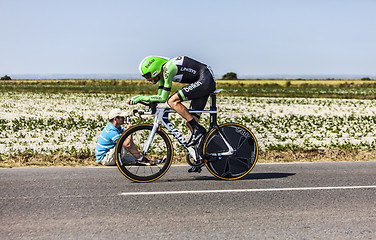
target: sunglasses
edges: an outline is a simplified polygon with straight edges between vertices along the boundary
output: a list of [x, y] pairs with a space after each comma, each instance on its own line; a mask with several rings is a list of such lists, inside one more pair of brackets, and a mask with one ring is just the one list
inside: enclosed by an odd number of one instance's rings
[[151, 72], [149, 72], [141, 76], [144, 77], [146, 79], [150, 79], [151, 77]]

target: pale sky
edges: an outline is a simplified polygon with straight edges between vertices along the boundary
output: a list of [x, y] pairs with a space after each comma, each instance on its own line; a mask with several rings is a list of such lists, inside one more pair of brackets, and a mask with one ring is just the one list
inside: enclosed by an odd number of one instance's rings
[[230, 1], [200, 0], [181, 1], [165, 0], [156, 1], [142, 0], [0, 0], [1, 17], [0, 24], [0, 75], [27, 74], [137, 74], [139, 62], [147, 55], [158, 55], [172, 58], [181, 55], [186, 55], [211, 66], [217, 75], [232, 71], [240, 75], [301, 74], [351, 74], [376, 75], [376, 0], [234, 0]]

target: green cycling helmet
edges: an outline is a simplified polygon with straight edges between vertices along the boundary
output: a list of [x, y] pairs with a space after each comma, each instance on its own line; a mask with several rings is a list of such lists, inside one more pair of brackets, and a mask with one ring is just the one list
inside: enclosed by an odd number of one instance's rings
[[161, 71], [163, 64], [167, 62], [169, 59], [164, 57], [154, 56], [148, 56], [142, 60], [139, 66], [139, 70], [141, 75], [145, 78], [148, 79], [153, 78], [158, 75]]

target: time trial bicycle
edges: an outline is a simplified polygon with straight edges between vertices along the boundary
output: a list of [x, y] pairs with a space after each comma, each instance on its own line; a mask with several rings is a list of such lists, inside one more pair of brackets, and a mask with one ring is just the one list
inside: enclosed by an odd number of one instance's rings
[[[238, 123], [225, 123], [218, 126], [217, 121], [216, 95], [224, 89], [217, 89], [214, 93], [210, 94], [210, 110], [194, 110], [188, 109], [190, 113], [210, 113], [210, 125], [206, 135], [201, 138], [196, 145], [187, 147], [187, 142], [184, 137], [169, 120], [169, 113], [177, 113], [170, 108], [157, 108], [157, 103], [141, 103], [148, 106], [150, 110], [146, 111], [135, 109], [133, 113], [140, 116], [145, 115], [155, 115], [153, 124], [144, 123], [132, 126], [125, 131], [118, 140], [116, 147], [116, 159], [117, 167], [124, 176], [133, 181], [138, 182], [150, 182], [158, 179], [164, 175], [170, 167], [172, 162], [174, 149], [172, 142], [170, 138], [162, 127], [162, 124], [167, 130], [187, 152], [186, 159], [189, 165], [199, 167], [205, 165], [211, 174], [220, 179], [229, 180], [239, 179], [247, 175], [254, 167], [258, 158], [258, 143], [253, 133], [246, 127]], [[126, 151], [123, 147], [124, 140], [131, 137], [135, 145], [141, 154], [152, 162], [153, 164], [142, 165], [129, 163], [122, 159]]]

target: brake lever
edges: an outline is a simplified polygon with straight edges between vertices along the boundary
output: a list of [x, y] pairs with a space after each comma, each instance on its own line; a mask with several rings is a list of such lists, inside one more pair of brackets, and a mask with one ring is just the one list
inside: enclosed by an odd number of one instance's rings
[[[141, 119], [144, 119], [141, 117], [144, 112], [142, 111], [140, 111], [136, 109], [133, 110], [133, 114], [136, 118], [137, 117]], [[138, 114], [138, 115], [135, 114], [139, 113]]]
[[147, 102], [139, 101], [141, 102], [137, 102], [141, 104], [149, 107], [149, 110], [147, 111], [151, 111], [152, 114], [155, 114], [156, 112], [156, 108], [158, 103], [156, 102]]
[[150, 106], [148, 102], [140, 101], [138, 103], [142, 104], [142, 105], [150, 107]]

